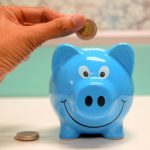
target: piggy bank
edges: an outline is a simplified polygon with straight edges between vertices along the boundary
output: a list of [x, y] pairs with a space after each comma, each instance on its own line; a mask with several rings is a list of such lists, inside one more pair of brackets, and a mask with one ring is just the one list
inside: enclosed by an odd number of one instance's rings
[[123, 120], [130, 108], [132, 101], [134, 89], [133, 85], [132, 74], [134, 66], [134, 53], [132, 48], [129, 44], [125, 43], [120, 43], [107, 50], [102, 49], [98, 48], [80, 48], [73, 45], [65, 44], [58, 46], [55, 50], [52, 59], [52, 73], [50, 85], [50, 100], [54, 108], [58, 115], [60, 122], [60, 135], [59, 135], [61, 139], [73, 139], [77, 138], [82, 134], [101, 134], [104, 138], [113, 139], [119, 139], [124, 137]]

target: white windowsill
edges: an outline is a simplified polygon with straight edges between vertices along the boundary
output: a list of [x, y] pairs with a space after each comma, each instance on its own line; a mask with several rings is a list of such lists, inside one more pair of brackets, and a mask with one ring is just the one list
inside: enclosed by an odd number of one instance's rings
[[89, 40], [82, 40], [77, 37], [76, 34], [71, 35], [66, 37], [55, 39], [50, 40], [43, 45], [46, 46], [55, 46], [63, 43], [67, 43], [74, 44], [80, 46], [89, 46], [95, 45], [93, 46], [100, 45], [109, 45], [123, 42], [127, 42], [131, 44], [150, 44], [150, 30], [141, 31], [127, 30], [129, 31], [124, 30], [126, 31], [99, 31], [96, 36], [93, 39]]

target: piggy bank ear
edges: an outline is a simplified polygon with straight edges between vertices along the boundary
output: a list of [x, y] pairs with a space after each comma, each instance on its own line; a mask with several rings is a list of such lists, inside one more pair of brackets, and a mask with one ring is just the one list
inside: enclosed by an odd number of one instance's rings
[[125, 43], [120, 43], [120, 44], [113, 46], [108, 52], [108, 54], [118, 61], [126, 70], [129, 74], [130, 75], [132, 75], [133, 70], [134, 66], [134, 53], [133, 49], [129, 44]]
[[80, 49], [79, 48], [69, 44], [63, 44], [59, 46], [55, 49], [52, 59], [52, 70], [54, 74], [59, 68], [60, 67], [72, 57], [80, 53]]

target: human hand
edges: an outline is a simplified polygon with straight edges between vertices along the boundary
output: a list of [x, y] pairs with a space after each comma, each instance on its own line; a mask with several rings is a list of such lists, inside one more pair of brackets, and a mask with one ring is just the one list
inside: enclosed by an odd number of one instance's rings
[[33, 51], [33, 50], [39, 46], [44, 42], [50, 39], [61, 37], [71, 34], [77, 31], [82, 28], [85, 24], [85, 18], [81, 15], [75, 14], [77, 15], [67, 16], [54, 11], [47, 8], [42, 8], [20, 7], [12, 7], [7, 6], [3, 7], [0, 7], [0, 34], [1, 38], [0, 43], [0, 81], [19, 64], [27, 58]]

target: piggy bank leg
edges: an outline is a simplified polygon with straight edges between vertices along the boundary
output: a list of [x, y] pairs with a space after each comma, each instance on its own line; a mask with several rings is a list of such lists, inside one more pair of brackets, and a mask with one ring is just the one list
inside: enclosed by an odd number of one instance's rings
[[78, 138], [80, 134], [79, 135], [78, 131], [75, 130], [75, 129], [68, 125], [64, 124], [62, 125], [61, 126], [60, 131], [60, 135], [59, 135], [61, 139], [68, 140], [74, 139]]
[[119, 123], [118, 123], [114, 124], [114, 125], [109, 127], [105, 130], [103, 134], [104, 138], [111, 139], [122, 139], [124, 136], [123, 126], [121, 122], [121, 124]]

